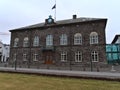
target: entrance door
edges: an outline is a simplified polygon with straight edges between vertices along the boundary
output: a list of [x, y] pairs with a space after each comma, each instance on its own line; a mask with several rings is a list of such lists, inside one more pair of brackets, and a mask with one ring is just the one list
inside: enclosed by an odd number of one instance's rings
[[44, 52], [45, 62], [45, 64], [53, 64], [53, 52], [47, 51], [48, 52]]

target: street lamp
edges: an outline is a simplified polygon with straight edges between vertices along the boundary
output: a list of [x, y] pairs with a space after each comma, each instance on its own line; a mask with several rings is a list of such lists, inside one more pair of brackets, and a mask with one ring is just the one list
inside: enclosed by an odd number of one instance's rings
[[15, 70], [17, 70], [17, 63], [16, 54], [14, 54], [14, 62]]
[[15, 59], [14, 63], [15, 61], [15, 70], [17, 70], [17, 61]]

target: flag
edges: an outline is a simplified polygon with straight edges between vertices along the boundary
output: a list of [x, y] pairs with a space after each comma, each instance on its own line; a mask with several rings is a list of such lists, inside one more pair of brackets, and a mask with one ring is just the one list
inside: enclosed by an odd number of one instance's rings
[[56, 4], [51, 8], [54, 9], [56, 8]]

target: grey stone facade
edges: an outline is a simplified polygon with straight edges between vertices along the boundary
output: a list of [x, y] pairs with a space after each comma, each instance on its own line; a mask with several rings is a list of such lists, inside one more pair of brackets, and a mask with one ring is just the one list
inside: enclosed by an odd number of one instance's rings
[[[21, 28], [12, 30], [10, 30], [11, 34], [11, 40], [10, 57], [10, 61], [9, 63], [14, 66], [15, 64], [19, 67], [23, 67], [49, 68], [56, 68], [58, 69], [63, 68], [63, 69], [68, 67], [69, 68], [76, 68], [73, 66], [81, 66], [83, 70], [86, 67], [90, 67], [91, 65], [95, 67], [100, 67], [100, 65], [106, 63], [106, 58], [105, 47], [106, 43], [105, 30], [107, 19], [81, 18], [74, 18], [74, 19], [59, 21], [50, 24], [42, 23]], [[96, 44], [90, 44], [90, 33], [93, 32], [97, 32], [98, 36], [98, 43]], [[80, 45], [74, 45], [74, 35], [77, 33], [81, 33], [82, 37], [82, 44]], [[53, 37], [53, 45], [49, 47], [46, 46], [46, 36], [48, 35], [52, 35]], [[67, 41], [68, 39], [67, 45], [60, 45], [60, 37], [62, 34], [66, 34], [67, 36]], [[76, 52], [78, 51], [82, 52], [82, 61], [80, 62], [75, 62], [75, 52]], [[91, 52], [92, 52], [94, 51], [98, 52], [98, 61], [96, 62], [92, 62], [91, 59]], [[29, 46], [27, 47], [23, 47], [23, 41], [25, 37], [28, 37], [29, 39]], [[61, 61], [61, 52], [67, 52], [67, 61]], [[33, 46], [34, 37], [37, 36], [39, 37], [39, 46]], [[15, 38], [19, 38], [18, 46], [14, 48], [14, 44]], [[33, 60], [34, 56], [33, 56], [35, 52], [37, 55], [37, 60], [35, 61]], [[26, 57], [27, 60], [23, 60], [23, 56], [24, 52], [27, 56]], [[16, 57], [13, 55], [16, 54]], [[15, 60], [13, 59], [16, 58]]]

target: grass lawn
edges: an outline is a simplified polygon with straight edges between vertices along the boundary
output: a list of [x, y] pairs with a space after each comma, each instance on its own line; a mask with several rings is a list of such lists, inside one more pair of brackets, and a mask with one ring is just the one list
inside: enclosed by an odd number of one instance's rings
[[30, 75], [18, 74], [12, 74], [4, 73], [0, 73], [0, 90], [120, 90], [120, 82], [110, 81], [106, 81], [92, 80], [82, 79], [66, 78], [55, 77], [45, 76]]

